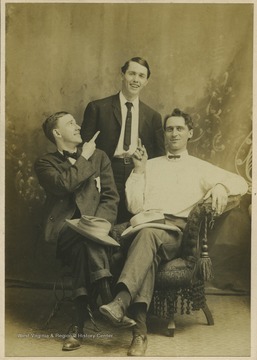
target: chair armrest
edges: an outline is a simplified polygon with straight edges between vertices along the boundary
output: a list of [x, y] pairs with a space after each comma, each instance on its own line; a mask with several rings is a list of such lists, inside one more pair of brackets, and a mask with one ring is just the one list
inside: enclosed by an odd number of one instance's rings
[[[196, 276], [205, 279], [203, 280], [208, 280], [213, 277], [211, 262], [208, 254], [207, 231], [213, 227], [215, 220], [218, 216], [212, 209], [212, 202], [210, 197], [209, 199], [199, 201], [191, 211], [188, 217], [187, 223], [183, 234], [182, 243], [182, 253], [181, 257], [186, 260], [187, 266], [193, 270]], [[241, 198], [240, 194], [235, 196], [229, 196], [226, 208], [224, 212], [230, 211], [232, 209], [239, 206]], [[200, 234], [204, 234], [201, 240]]]

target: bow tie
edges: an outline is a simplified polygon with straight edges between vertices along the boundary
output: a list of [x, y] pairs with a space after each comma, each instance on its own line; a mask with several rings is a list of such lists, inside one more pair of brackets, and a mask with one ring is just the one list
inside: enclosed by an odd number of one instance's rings
[[168, 159], [178, 159], [182, 156], [179, 155], [168, 155]]
[[63, 149], [63, 154], [65, 158], [69, 158], [70, 157], [76, 159], [78, 158], [78, 153], [76, 152], [72, 153], [68, 151], [64, 150]]

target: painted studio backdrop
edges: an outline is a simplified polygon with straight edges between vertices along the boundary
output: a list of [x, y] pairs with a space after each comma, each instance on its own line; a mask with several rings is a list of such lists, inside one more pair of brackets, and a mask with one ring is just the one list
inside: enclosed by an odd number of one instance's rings
[[152, 73], [148, 84], [140, 98], [164, 116], [176, 106], [192, 114], [195, 125], [194, 137], [190, 144], [189, 153], [244, 176], [249, 185], [249, 193], [243, 198], [241, 208], [234, 212], [232, 222], [222, 222], [223, 232], [213, 243], [210, 253], [214, 267], [215, 277], [213, 285], [222, 289], [249, 290], [251, 227], [250, 201], [251, 197], [252, 61], [253, 22], [253, 5], [247, 4], [72, 4], [14, 4], [6, 4], [6, 247], [6, 277], [9, 281], [24, 282], [36, 285], [53, 283], [57, 266], [53, 248], [43, 242], [40, 222], [44, 192], [39, 186], [33, 170], [33, 163], [43, 152], [54, 150], [44, 136], [41, 127], [44, 118], [54, 112], [64, 110], [71, 113], [81, 124], [84, 110], [89, 101], [111, 95], [120, 90], [120, 66], [128, 59], [134, 56], [141, 56], [148, 60]]

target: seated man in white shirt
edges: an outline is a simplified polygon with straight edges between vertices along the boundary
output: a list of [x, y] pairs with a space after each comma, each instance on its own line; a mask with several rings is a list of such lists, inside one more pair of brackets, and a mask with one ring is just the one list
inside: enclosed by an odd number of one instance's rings
[[[165, 118], [164, 127], [167, 146], [167, 155], [148, 160], [145, 148], [140, 143], [133, 157], [135, 167], [126, 183], [126, 194], [129, 212], [137, 214], [147, 211], [158, 211], [164, 214], [167, 224], [173, 224], [183, 231], [185, 227], [188, 215], [197, 202], [202, 199], [212, 198], [212, 207], [219, 215], [226, 209], [228, 195], [246, 194], [248, 187], [246, 181], [240, 176], [222, 169], [207, 162], [189, 155], [187, 151], [187, 142], [193, 135], [193, 123], [191, 117], [177, 108]], [[140, 356], [145, 354], [147, 346], [146, 314], [151, 302], [154, 288], [155, 276], [160, 261], [168, 261], [179, 256], [181, 241], [179, 232], [152, 227], [142, 229], [132, 237], [125, 264], [116, 286], [117, 294], [112, 302], [100, 308], [101, 313], [111, 320], [113, 324], [117, 324], [122, 320], [129, 306], [133, 312], [136, 323], [133, 329], [133, 339], [127, 355]]]

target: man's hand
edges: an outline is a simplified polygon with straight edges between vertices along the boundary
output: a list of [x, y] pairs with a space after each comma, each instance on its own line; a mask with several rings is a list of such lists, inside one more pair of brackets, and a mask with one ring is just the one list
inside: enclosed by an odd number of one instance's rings
[[82, 149], [82, 153], [81, 155], [88, 160], [93, 154], [96, 148], [96, 146], [95, 141], [100, 132], [101, 131], [97, 131], [90, 141], [84, 143]]
[[204, 201], [205, 200], [210, 197], [212, 197], [212, 209], [216, 211], [217, 215], [219, 215], [223, 213], [227, 205], [228, 199], [228, 194], [226, 188], [221, 184], [216, 184], [213, 188], [208, 191], [204, 197]]
[[135, 168], [134, 167], [134, 172], [137, 173], [144, 173], [146, 164], [146, 162], [148, 158], [147, 152], [144, 146], [141, 142], [141, 140], [139, 137], [138, 142], [138, 146], [134, 154], [133, 155], [133, 160]]

